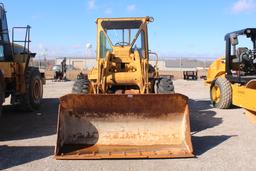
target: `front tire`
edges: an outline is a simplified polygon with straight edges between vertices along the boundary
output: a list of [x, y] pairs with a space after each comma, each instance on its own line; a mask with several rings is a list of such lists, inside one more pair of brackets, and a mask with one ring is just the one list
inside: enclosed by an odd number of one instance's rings
[[26, 92], [23, 96], [22, 94], [20, 101], [21, 109], [27, 111], [31, 111], [38, 110], [40, 107], [43, 95], [43, 85], [41, 75], [38, 69], [34, 67], [30, 67], [27, 69], [26, 78]]
[[172, 81], [170, 77], [164, 77], [160, 78], [156, 80], [155, 79], [155, 84], [154, 88], [155, 94], [169, 94], [174, 93], [174, 86]]
[[214, 107], [221, 109], [227, 109], [231, 107], [232, 103], [232, 88], [230, 83], [226, 78], [218, 77], [212, 84], [210, 90], [211, 101]]
[[75, 82], [72, 89], [72, 93], [85, 94], [89, 94], [90, 90], [90, 81], [89, 81], [87, 76], [82, 74], [79, 74], [76, 81]]

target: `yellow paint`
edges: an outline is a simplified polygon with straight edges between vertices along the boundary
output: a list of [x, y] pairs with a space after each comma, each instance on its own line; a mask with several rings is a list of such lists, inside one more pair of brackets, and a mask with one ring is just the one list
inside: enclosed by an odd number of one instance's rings
[[16, 90], [14, 90], [18, 93], [22, 93], [21, 94], [26, 92], [25, 78], [24, 74], [25, 70], [25, 62], [21, 63], [14, 61], [16, 62], [0, 62], [0, 68], [3, 74], [5, 79], [9, 80], [15, 76], [16, 82]]
[[14, 65], [16, 65], [12, 62], [0, 62], [0, 68], [3, 73], [5, 78], [11, 78], [14, 72]]
[[208, 70], [206, 83], [209, 84], [211, 84], [213, 80], [214, 81], [217, 77], [221, 76], [225, 76], [225, 58], [223, 57], [219, 57], [221, 58], [216, 59], [210, 66]]
[[[96, 20], [97, 26], [97, 65], [93, 69], [88, 72], [88, 79], [90, 80], [94, 94], [100, 92], [105, 93], [110, 85], [136, 85], [138, 88], [141, 94], [148, 92], [149, 88], [148, 75], [149, 56], [147, 46], [148, 48], [148, 38], [147, 25], [150, 19], [149, 17], [145, 17], [141, 18], [100, 18]], [[138, 32], [131, 42], [135, 42], [137, 37], [142, 30], [144, 33], [145, 39], [144, 43], [146, 47], [143, 49], [144, 57], [140, 56], [138, 49], [131, 53], [131, 46], [134, 44], [132, 43], [126, 46], [119, 46], [111, 45], [112, 51], [107, 51], [105, 56], [101, 56], [100, 37], [103, 32], [108, 42], [112, 42], [106, 37], [107, 33], [102, 26], [102, 22], [107, 21], [133, 21], [137, 20], [142, 22]], [[121, 65], [125, 65], [125, 68], [121, 67]], [[158, 76], [157, 72], [153, 75]]]
[[246, 88], [246, 86], [242, 86], [238, 84], [231, 84], [232, 88], [232, 103], [237, 106], [253, 111], [256, 111], [256, 100], [255, 102], [256, 96], [256, 90], [254, 89]]
[[220, 98], [220, 93], [221, 95], [220, 88], [217, 86], [213, 86], [212, 90], [211, 88], [212, 93], [212, 97], [214, 102], [217, 103], [219, 102]]
[[[235, 84], [231, 83], [232, 91], [232, 104], [239, 107], [244, 108], [246, 111], [246, 115], [251, 121], [256, 123], [256, 100], [255, 102], [256, 96], [256, 80], [251, 80], [247, 85]], [[206, 83], [209, 85], [211, 85], [213, 81], [219, 77], [224, 77], [225, 75], [225, 59], [223, 58], [219, 58], [213, 62], [208, 70], [208, 73]], [[213, 99], [216, 103], [217, 103], [220, 97], [220, 91], [218, 87], [214, 86], [211, 91]]]

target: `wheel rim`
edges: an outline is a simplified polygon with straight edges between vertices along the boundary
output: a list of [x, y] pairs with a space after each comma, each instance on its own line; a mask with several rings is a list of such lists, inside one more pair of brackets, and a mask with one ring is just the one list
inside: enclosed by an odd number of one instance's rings
[[41, 85], [39, 80], [35, 80], [33, 87], [33, 89], [32, 93], [33, 91], [32, 95], [34, 100], [36, 101], [40, 100], [41, 96]]
[[220, 97], [221, 94], [220, 89], [219, 87], [215, 85], [216, 86], [213, 86], [211, 91], [212, 97], [213, 102], [218, 103], [220, 100], [221, 95]]

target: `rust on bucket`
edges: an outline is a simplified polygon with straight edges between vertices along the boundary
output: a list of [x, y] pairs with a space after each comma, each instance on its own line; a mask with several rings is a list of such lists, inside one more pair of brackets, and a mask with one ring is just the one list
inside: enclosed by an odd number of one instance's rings
[[60, 98], [57, 134], [57, 144], [55, 150], [55, 159], [93, 159], [116, 158], [166, 158], [189, 157], [193, 157], [193, 151], [191, 141], [189, 116], [188, 99], [186, 96], [179, 94], [142, 94], [130, 95], [124, 94], [116, 95], [95, 95], [69, 94]]

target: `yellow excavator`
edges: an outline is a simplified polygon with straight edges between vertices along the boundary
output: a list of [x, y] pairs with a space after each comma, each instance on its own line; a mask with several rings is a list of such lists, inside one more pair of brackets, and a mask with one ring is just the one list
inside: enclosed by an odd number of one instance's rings
[[208, 71], [206, 83], [210, 85], [210, 95], [212, 103], [215, 107], [222, 109], [228, 109], [233, 105], [244, 108], [246, 111], [245, 113], [250, 119], [253, 123], [256, 123], [256, 61], [256, 28], [248, 28], [230, 33], [225, 36], [226, 46], [226, 52], [225, 57], [218, 58], [217, 60], [212, 63]]
[[[30, 59], [34, 57], [37, 54], [30, 52], [30, 26], [24, 27], [14, 27], [11, 32], [12, 34], [12, 41], [10, 41], [9, 32], [7, 23], [6, 12], [4, 6], [4, 4], [0, 3], [0, 116], [2, 112], [2, 106], [4, 102], [7, 97], [11, 96], [11, 104], [16, 105], [19, 109], [29, 111], [37, 110], [40, 106], [43, 95], [43, 84], [45, 84], [45, 77], [43, 72], [41, 73], [37, 67], [30, 66]], [[17, 31], [19, 33], [25, 33], [24, 40], [16, 39]]]
[[140, 18], [101, 18], [97, 19], [97, 65], [86, 75], [81, 74], [73, 87], [73, 94], [69, 94], [60, 98], [57, 132], [57, 142], [55, 150], [55, 159], [82, 159], [127, 158], [164, 158], [193, 157], [193, 151], [191, 142], [188, 99], [186, 96], [174, 93], [174, 89], [172, 81], [169, 77], [163, 77], [159, 76], [157, 65], [153, 66], [149, 64], [149, 55], [158, 55], [149, 51], [148, 44], [148, 23], [153, 22], [153, 17], [144, 17]]

